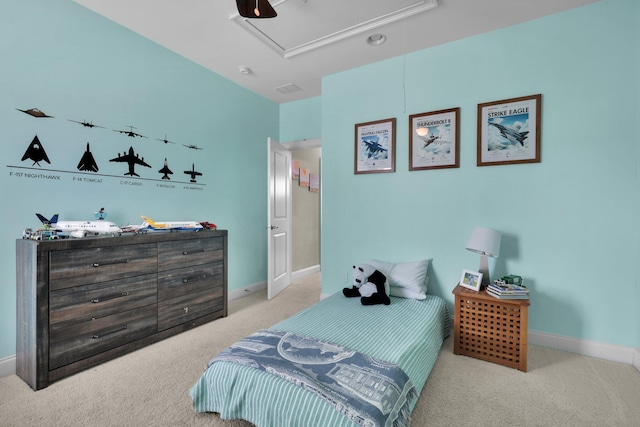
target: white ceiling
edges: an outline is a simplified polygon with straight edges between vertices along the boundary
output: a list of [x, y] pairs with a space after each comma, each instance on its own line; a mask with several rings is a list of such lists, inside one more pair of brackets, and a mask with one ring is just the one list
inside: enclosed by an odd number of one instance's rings
[[[323, 76], [534, 19], [591, 3], [598, 0], [269, 0], [279, 16], [272, 19], [257, 19], [245, 20], [237, 16], [236, 0], [73, 0], [89, 9], [277, 103], [288, 102], [320, 95]], [[382, 32], [387, 38], [385, 43], [373, 47], [365, 42], [368, 36]], [[295, 85], [301, 90], [285, 93], [289, 85]], [[240, 66], [250, 68], [250, 74], [239, 73]]]

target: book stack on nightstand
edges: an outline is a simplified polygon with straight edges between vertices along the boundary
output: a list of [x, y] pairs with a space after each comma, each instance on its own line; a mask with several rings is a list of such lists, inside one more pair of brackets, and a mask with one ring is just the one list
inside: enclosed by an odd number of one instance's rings
[[529, 299], [529, 291], [526, 287], [519, 285], [506, 283], [503, 281], [497, 280], [493, 282], [495, 283], [490, 283], [486, 290], [488, 295], [500, 299]]

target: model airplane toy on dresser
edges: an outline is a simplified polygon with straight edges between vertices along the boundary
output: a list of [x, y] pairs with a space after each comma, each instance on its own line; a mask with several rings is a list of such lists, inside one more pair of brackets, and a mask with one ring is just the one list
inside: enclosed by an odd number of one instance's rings
[[197, 231], [204, 230], [216, 230], [217, 226], [212, 222], [184, 221], [169, 221], [157, 222], [146, 216], [142, 216], [143, 222], [139, 225], [125, 225], [119, 226], [112, 222], [105, 220], [107, 215], [103, 208], [93, 214], [97, 220], [89, 221], [60, 221], [57, 213], [48, 219], [39, 213], [35, 213], [42, 223], [43, 227], [36, 230], [28, 228], [23, 231], [23, 239], [42, 240], [53, 240], [70, 237], [81, 238], [92, 236], [118, 236], [136, 234], [143, 234], [149, 232]]
[[41, 221], [45, 230], [52, 230], [58, 233], [61, 233], [60, 237], [64, 237], [68, 235], [72, 237], [81, 238], [88, 236], [107, 235], [114, 236], [119, 235], [123, 232], [120, 227], [113, 223], [105, 220], [107, 214], [104, 211], [104, 208], [95, 213], [96, 221], [59, 221], [56, 213], [50, 220], [38, 213], [35, 214]]
[[170, 221], [156, 222], [150, 218], [142, 215], [143, 222], [143, 226], [147, 226], [145, 228], [149, 230], [160, 231], [198, 231], [204, 228], [200, 222], [194, 221]]

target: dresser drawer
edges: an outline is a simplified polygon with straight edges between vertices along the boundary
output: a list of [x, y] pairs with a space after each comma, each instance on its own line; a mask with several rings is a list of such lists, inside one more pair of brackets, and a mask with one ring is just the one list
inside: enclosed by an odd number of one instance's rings
[[219, 286], [214, 288], [196, 292], [189, 294], [158, 302], [158, 331], [164, 330], [220, 310], [224, 309], [223, 286]]
[[114, 314], [157, 303], [157, 274], [148, 274], [143, 276], [139, 276], [113, 281], [62, 289], [50, 292], [49, 305], [50, 329], [64, 328], [70, 325]]
[[101, 247], [86, 249], [52, 251], [50, 255], [49, 286], [51, 290], [61, 289], [75, 286], [114, 280], [131, 276], [153, 273], [157, 271], [157, 246], [154, 242], [150, 244], [139, 244]]
[[222, 286], [224, 278], [224, 266], [222, 262], [218, 262], [191, 267], [188, 267], [165, 271], [158, 273], [158, 300], [161, 301], [202, 290], [211, 289], [217, 286]]
[[151, 305], [72, 325], [68, 327], [50, 330], [49, 365], [50, 370], [69, 364], [153, 334], [157, 331], [157, 305]]
[[207, 238], [166, 242], [159, 242], [158, 247], [158, 271], [164, 271], [184, 267], [210, 263], [216, 261], [223, 260], [224, 254], [224, 240], [221, 236], [220, 238]]

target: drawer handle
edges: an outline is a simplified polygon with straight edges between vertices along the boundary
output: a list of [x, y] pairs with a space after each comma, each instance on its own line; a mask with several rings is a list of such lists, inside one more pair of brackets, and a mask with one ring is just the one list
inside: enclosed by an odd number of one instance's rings
[[111, 331], [105, 332], [102, 334], [96, 334], [92, 335], [92, 339], [97, 339], [102, 338], [106, 336], [114, 334], [127, 329], [127, 325], [125, 325], [121, 327]]
[[118, 294], [107, 296], [100, 298], [95, 298], [90, 301], [92, 303], [97, 303], [101, 302], [118, 298], [124, 297], [129, 295], [129, 293], [125, 291], [119, 294]]
[[188, 277], [186, 277], [182, 279], [182, 283], [185, 284], [192, 280], [204, 279], [208, 278], [207, 277], [206, 273], [201, 275], [194, 276]]
[[109, 262], [97, 263], [93, 263], [92, 265], [94, 267], [98, 267], [107, 265], [124, 264], [129, 263], [130, 259], [126, 258], [128, 259], [116, 260]]
[[191, 251], [183, 251], [182, 255], [188, 255], [198, 253], [204, 253], [206, 251], [204, 248], [202, 249]]

